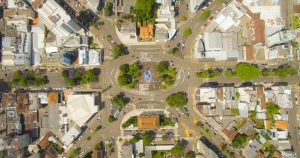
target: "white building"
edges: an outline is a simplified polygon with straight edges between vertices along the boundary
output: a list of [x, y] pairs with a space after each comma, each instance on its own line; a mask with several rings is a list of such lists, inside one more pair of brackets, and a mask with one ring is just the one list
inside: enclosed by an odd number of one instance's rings
[[220, 30], [221, 32], [225, 32], [232, 28], [237, 27], [239, 26], [243, 18], [243, 21], [247, 21], [247, 18], [249, 21], [251, 17], [247, 14], [247, 10], [243, 7], [243, 5], [235, 0], [233, 0], [227, 7], [223, 9], [211, 23], [206, 30], [210, 32], [215, 30], [216, 29]]
[[296, 34], [294, 30], [283, 30], [285, 31], [281, 31], [274, 34], [268, 37], [267, 38], [267, 44], [269, 47], [280, 44], [286, 43], [296, 38]]
[[91, 66], [100, 65], [102, 62], [102, 51], [99, 49], [91, 49], [84, 47], [86, 48], [82, 48], [78, 50], [78, 55], [79, 65], [87, 66]]
[[76, 33], [83, 34], [84, 32], [82, 28], [77, 24], [75, 20], [71, 18], [67, 11], [62, 8], [55, 0], [47, 0], [42, 2], [38, 8], [36, 8], [37, 13], [38, 11], [40, 22], [42, 23], [59, 38], [60, 37], [70, 36], [71, 35]]
[[175, 35], [177, 30], [176, 31], [176, 26], [174, 6], [172, 6], [170, 0], [165, 0], [162, 6], [158, 9], [157, 14], [157, 18], [154, 20], [156, 21], [155, 28], [155, 38], [156, 42], [165, 42], [172, 39]]
[[84, 126], [85, 123], [99, 110], [99, 106], [95, 101], [95, 94], [93, 93], [91, 94], [70, 94], [66, 96], [66, 102], [67, 106], [65, 107], [67, 108], [66, 110], [68, 118], [74, 122], [80, 127]]
[[71, 130], [67, 130], [69, 131], [65, 133], [61, 139], [62, 143], [66, 146], [63, 147], [68, 147], [81, 133], [82, 131], [80, 127], [76, 125], [73, 127], [69, 129]]

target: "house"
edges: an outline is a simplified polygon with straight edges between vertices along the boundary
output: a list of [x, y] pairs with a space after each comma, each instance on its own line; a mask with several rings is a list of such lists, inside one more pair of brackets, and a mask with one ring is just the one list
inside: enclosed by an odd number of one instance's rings
[[141, 129], [158, 129], [159, 127], [159, 116], [138, 116], [138, 128]]
[[245, 23], [249, 21], [251, 17], [247, 14], [247, 10], [241, 3], [236, 1], [237, 0], [233, 0], [229, 5], [222, 10], [212, 22], [211, 22], [207, 28], [207, 32], [211, 32], [216, 30], [220, 30], [221, 32], [234, 31], [240, 24]]
[[80, 25], [71, 17], [67, 11], [58, 4], [55, 0], [51, 0], [41, 1], [36, 0], [36, 1], [32, 3], [38, 3], [33, 5], [33, 8], [38, 12], [40, 21], [42, 23], [49, 29], [47, 30], [51, 30], [57, 38], [60, 38], [73, 35], [74, 34], [84, 34], [84, 31]]
[[142, 26], [139, 27], [140, 31], [139, 37], [143, 39], [149, 39], [153, 38], [154, 34], [154, 28], [152, 24], [148, 24], [150, 25]]
[[124, 40], [128, 41], [137, 42], [137, 34], [136, 23], [132, 22], [123, 22], [121, 25], [120, 31], [119, 31], [122, 37], [123, 39], [124, 37]]
[[212, 116], [217, 115], [219, 114], [219, 110], [220, 106], [218, 106], [218, 88], [214, 87], [201, 87], [196, 90], [195, 98], [196, 96], [197, 107], [201, 113], [207, 116]]
[[293, 106], [291, 94], [291, 86], [277, 86], [273, 85], [272, 87], [265, 89], [266, 102], [272, 102], [278, 105], [282, 108], [286, 109], [287, 108], [292, 108]]
[[250, 140], [248, 144], [245, 148], [242, 149], [242, 153], [245, 158], [256, 158], [256, 156], [259, 152], [261, 147], [262, 147], [262, 144], [256, 140]]
[[238, 33], [230, 32], [225, 33], [215, 32], [205, 32], [203, 37], [201, 38], [197, 38], [193, 51], [194, 53], [194, 58], [198, 60], [206, 59], [210, 59], [218, 61], [225, 60], [239, 60], [243, 55], [243, 50], [238, 46], [240, 46], [238, 37]]
[[155, 41], [158, 42], [165, 42], [171, 39], [175, 36], [177, 30], [176, 29], [176, 22], [174, 17], [175, 15], [174, 6], [171, 5], [171, 1], [165, 0], [162, 6], [161, 5], [157, 12], [157, 17], [155, 20], [156, 24], [155, 25]]

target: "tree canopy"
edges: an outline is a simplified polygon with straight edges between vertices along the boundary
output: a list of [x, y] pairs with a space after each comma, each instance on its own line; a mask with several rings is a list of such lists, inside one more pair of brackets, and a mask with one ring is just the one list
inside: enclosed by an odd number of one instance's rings
[[187, 37], [191, 35], [192, 33], [191, 28], [186, 28], [183, 32], [184, 37]]
[[137, 0], [135, 4], [134, 10], [135, 16], [135, 20], [142, 23], [147, 22], [154, 22], [155, 15], [156, 13], [155, 8], [155, 1], [153, 0]]
[[16, 85], [23, 87], [29, 86], [31, 85], [38, 86], [45, 85], [48, 81], [48, 79], [46, 75], [42, 75], [32, 70], [20, 71], [22, 70], [18, 70], [14, 72], [13, 77], [13, 84]]
[[117, 94], [117, 95], [113, 97], [112, 102], [116, 107], [121, 108], [126, 106], [129, 101], [129, 98], [126, 98], [124, 94], [122, 93], [121, 93]]
[[183, 92], [177, 92], [179, 93], [174, 93], [170, 95], [166, 98], [166, 100], [169, 106], [174, 107], [182, 108], [182, 107], [186, 105], [188, 101], [187, 94]]
[[252, 64], [244, 63], [240, 63], [236, 65], [236, 71], [237, 75], [241, 78], [240, 79], [245, 81], [248, 80], [254, 79], [259, 77], [260, 75], [260, 68], [259, 70], [258, 66]]
[[155, 132], [153, 131], [147, 131], [143, 133], [141, 137], [141, 138], [143, 141], [145, 145], [150, 145], [153, 141], [155, 138]]
[[165, 88], [174, 84], [176, 80], [176, 75], [177, 73], [175, 68], [170, 65], [169, 61], [162, 61], [158, 63], [157, 70], [158, 74], [158, 78], [162, 83], [163, 88]]
[[106, 4], [104, 8], [104, 15], [107, 16], [111, 16], [112, 15], [113, 3], [111, 2], [106, 2]]
[[112, 50], [112, 55], [113, 59], [115, 59], [121, 56], [129, 54], [128, 53], [128, 52], [123, 44], [119, 44], [119, 45], [114, 46]]
[[184, 154], [184, 151], [185, 145], [183, 141], [178, 141], [176, 145], [172, 148], [170, 152], [173, 154], [178, 155], [179, 156]]
[[128, 88], [134, 88], [138, 80], [141, 75], [141, 71], [142, 67], [141, 63], [138, 61], [134, 63], [129, 65], [130, 64], [124, 64], [119, 67], [120, 73], [118, 77], [118, 81], [119, 85], [124, 86]]
[[243, 134], [239, 134], [239, 132], [235, 137], [232, 142], [232, 146], [235, 148], [239, 148], [243, 147], [244, 143], [245, 144], [247, 140], [247, 135]]

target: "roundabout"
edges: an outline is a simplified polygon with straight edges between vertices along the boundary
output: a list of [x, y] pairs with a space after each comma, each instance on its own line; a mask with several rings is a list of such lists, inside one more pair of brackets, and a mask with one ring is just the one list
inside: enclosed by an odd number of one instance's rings
[[[110, 72], [108, 77], [112, 87], [119, 91], [125, 92], [132, 95], [141, 96], [160, 96], [169, 94], [175, 91], [176, 87], [180, 86], [188, 76], [184, 70], [186, 67], [183, 60], [176, 57], [167, 55], [162, 53], [132, 53], [132, 54], [124, 56], [114, 60], [109, 64], [114, 67], [110, 67]], [[139, 62], [137, 63], [141, 63], [141, 67], [140, 71], [139, 76], [136, 82], [136, 85], [132, 86], [129, 88], [125, 86], [121, 86], [118, 81], [121, 72], [120, 67], [125, 64], [129, 64], [130, 65]], [[161, 61], [168, 62], [170, 66], [176, 70], [174, 78], [175, 82], [167, 87], [162, 87], [160, 82], [159, 75], [157, 72], [157, 63], [160, 63]]]

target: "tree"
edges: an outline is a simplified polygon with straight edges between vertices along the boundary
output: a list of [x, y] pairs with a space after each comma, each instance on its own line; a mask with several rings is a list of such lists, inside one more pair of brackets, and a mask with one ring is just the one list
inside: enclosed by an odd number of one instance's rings
[[176, 145], [170, 150], [171, 153], [179, 156], [182, 155], [183, 155], [185, 146], [183, 141], [178, 141]]
[[235, 148], [239, 148], [243, 147], [244, 143], [245, 144], [247, 140], [247, 135], [243, 134], [239, 134], [239, 132], [235, 137], [232, 142], [232, 146]]
[[260, 75], [260, 71], [257, 65], [250, 64], [246, 63], [240, 63], [236, 65], [236, 70], [237, 74], [240, 78], [240, 79], [244, 81], [254, 79], [254, 78], [258, 78]]
[[130, 142], [134, 142], [135, 143], [139, 141], [140, 139], [141, 141], [141, 137], [137, 134], [136, 134], [132, 136], [134, 137], [130, 140]]
[[186, 153], [185, 158], [195, 158], [196, 156], [194, 152], [192, 151], [188, 151], [190, 152]]
[[121, 44], [118, 45], [114, 46], [112, 50], [112, 55], [113, 59], [115, 59], [121, 56], [129, 54], [128, 53], [126, 50], [125, 46]]
[[166, 102], [167, 102], [169, 106], [174, 107], [176, 107], [181, 108], [187, 104], [188, 100], [186, 93], [182, 92], [176, 92], [178, 93], [174, 93], [170, 95], [166, 98]]
[[281, 66], [277, 68], [274, 73], [276, 74], [274, 75], [284, 78], [295, 75], [296, 73], [297, 75], [297, 70], [293, 68], [289, 67], [291, 66], [284, 67], [286, 66]]
[[168, 61], [162, 61], [158, 63], [157, 69], [158, 73], [163, 73], [168, 70], [168, 69], [170, 65]]
[[191, 32], [192, 34], [191, 28], [186, 28], [183, 32], [184, 37], [187, 37], [191, 35]]
[[113, 6], [112, 2], [107, 2], [104, 9], [104, 15], [107, 16], [111, 16], [112, 14], [112, 10]]
[[117, 120], [114, 116], [110, 115], [109, 114], [108, 121], [110, 123], [111, 123]]
[[124, 64], [119, 67], [120, 72], [124, 74], [128, 73], [129, 69], [129, 64]]
[[129, 101], [129, 98], [126, 98], [124, 94], [123, 93], [119, 93], [119, 94], [113, 97], [112, 102], [116, 107], [121, 108], [126, 106]]
[[276, 104], [272, 103], [274, 102], [270, 102], [266, 104], [266, 108], [267, 110], [266, 114], [267, 118], [273, 120], [274, 116], [274, 114], [279, 114], [280, 112], [280, 107]]
[[168, 51], [168, 54], [175, 55], [179, 52], [179, 49], [176, 47], [173, 48]]
[[141, 137], [145, 145], [150, 145], [152, 143], [155, 138], [155, 133], [152, 131], [147, 131], [143, 133]]
[[155, 16], [155, 1], [153, 0], [137, 0], [135, 4], [134, 10], [135, 16], [135, 20], [142, 23], [146, 23], [151, 21], [152, 23]]
[[225, 70], [224, 73], [225, 77], [230, 78], [236, 75], [236, 72], [231, 70]]
[[126, 86], [130, 84], [131, 82], [132, 84], [132, 76], [131, 76], [127, 74], [121, 74], [123, 75], [119, 75], [118, 78], [118, 83], [122, 86]]
[[88, 82], [93, 82], [97, 81], [98, 78], [95, 73], [94, 70], [88, 70], [86, 73], [85, 79], [86, 78]]
[[181, 16], [180, 17], [181, 21], [187, 21], [187, 17], [183, 15]]
[[200, 21], [206, 21], [210, 15], [211, 13], [212, 12], [208, 9], [205, 9], [200, 16]]
[[69, 76], [69, 74], [68, 70], [64, 70], [62, 73], [63, 78], [68, 78]]

